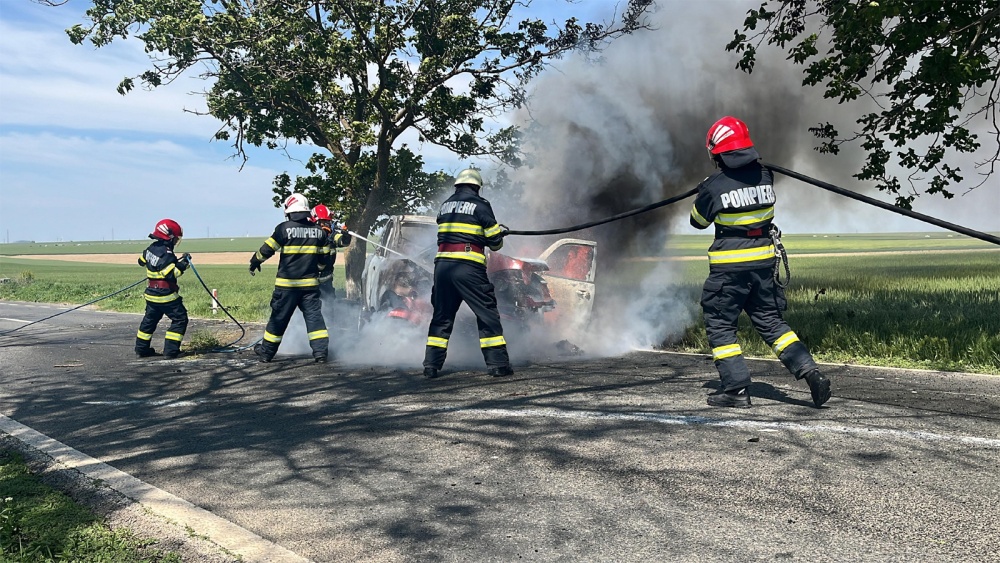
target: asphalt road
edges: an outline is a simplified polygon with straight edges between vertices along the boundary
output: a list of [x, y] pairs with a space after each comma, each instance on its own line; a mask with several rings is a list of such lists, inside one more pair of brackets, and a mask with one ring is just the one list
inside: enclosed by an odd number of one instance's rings
[[[996, 561], [1000, 546], [996, 512], [1000, 502], [1000, 377], [829, 365], [835, 396], [824, 409], [812, 408], [807, 389], [772, 362], [755, 360], [752, 410], [712, 409], [703, 401], [718, 380], [709, 357], [639, 352], [614, 359], [557, 358], [516, 367], [516, 376], [496, 380], [476, 371], [454, 371], [437, 381], [424, 381], [417, 366], [407, 371], [376, 366], [317, 365], [301, 358], [258, 364], [249, 353], [138, 361], [130, 352], [139, 316], [80, 310], [0, 338], [0, 413], [314, 561], [765, 561]], [[0, 332], [57, 311], [35, 305], [1, 302]]]

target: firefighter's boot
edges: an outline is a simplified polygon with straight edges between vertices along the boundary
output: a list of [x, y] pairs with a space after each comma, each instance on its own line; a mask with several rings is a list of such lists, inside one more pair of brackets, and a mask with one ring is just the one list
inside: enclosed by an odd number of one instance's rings
[[707, 404], [711, 406], [718, 407], [751, 408], [751, 400], [746, 387], [739, 389], [726, 392], [721, 391], [708, 396], [707, 400]]
[[138, 347], [136, 347], [135, 352], [137, 358], [142, 358], [157, 357], [162, 355], [150, 347], [148, 347], [141, 349]]
[[804, 376], [809, 386], [814, 405], [818, 408], [831, 398], [831, 385], [830, 380], [823, 375], [818, 369], [813, 369]]
[[266, 363], [270, 362], [273, 358], [273, 354], [269, 354], [262, 343], [260, 341], [254, 345], [253, 350], [255, 354], [261, 362]]
[[488, 373], [490, 376], [497, 377], [509, 376], [514, 374], [513, 368], [509, 365], [496, 366], [488, 368]]
[[423, 374], [425, 378], [430, 379], [435, 379], [440, 377], [440, 372], [438, 369], [431, 367], [425, 367], [423, 370]]

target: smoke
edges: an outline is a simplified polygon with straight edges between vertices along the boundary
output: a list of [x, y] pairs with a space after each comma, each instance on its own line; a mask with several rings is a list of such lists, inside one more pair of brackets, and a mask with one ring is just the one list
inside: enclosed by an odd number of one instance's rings
[[[822, 92], [801, 86], [801, 68], [789, 64], [781, 50], [762, 48], [752, 75], [735, 69], [739, 56], [723, 49], [755, 2], [719, 1], [708, 2], [663, 2], [653, 19], [654, 30], [628, 36], [614, 42], [596, 63], [580, 57], [567, 59], [540, 78], [533, 87], [529, 107], [513, 119], [527, 124], [525, 146], [531, 155], [530, 166], [511, 172], [513, 179], [525, 185], [519, 200], [494, 202], [518, 229], [543, 229], [578, 224], [622, 212], [683, 193], [714, 171], [703, 144], [707, 128], [718, 118], [731, 114], [746, 121], [762, 158], [841, 185], [850, 179], [848, 162], [857, 161], [857, 154], [845, 153], [835, 159], [814, 152], [815, 140], [806, 129], [827, 120], [842, 128], [851, 126], [848, 114], [836, 115], [837, 106], [822, 100]], [[644, 279], [621, 281], [631, 260], [662, 255], [671, 231], [685, 231], [692, 202], [688, 199], [673, 206], [569, 235], [598, 241], [599, 257], [596, 303], [590, 330], [574, 336], [590, 353], [607, 354], [660, 345], [681, 335], [697, 315], [698, 295], [676, 293], [676, 262], [659, 261]], [[785, 221], [801, 213], [810, 217], [799, 225], [814, 225], [820, 213], [824, 221], [837, 222], [833, 194], [778, 178], [777, 223], [788, 231]], [[510, 237], [518, 250], [530, 255], [551, 242], [552, 238]]]

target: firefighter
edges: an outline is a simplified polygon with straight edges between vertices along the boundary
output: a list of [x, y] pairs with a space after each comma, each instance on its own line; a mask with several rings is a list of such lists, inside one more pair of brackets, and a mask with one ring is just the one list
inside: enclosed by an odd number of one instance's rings
[[315, 223], [321, 227], [330, 237], [330, 245], [327, 252], [321, 255], [323, 271], [319, 279], [319, 286], [322, 299], [325, 301], [334, 299], [336, 295], [332, 282], [335, 262], [336, 262], [338, 248], [349, 246], [352, 240], [352, 236], [348, 231], [346, 225], [341, 225], [335, 234], [332, 215], [328, 207], [322, 204], [318, 204], [312, 210], [312, 217]]
[[160, 320], [165, 315], [170, 319], [171, 323], [166, 332], [162, 355], [168, 359], [178, 358], [180, 351], [180, 347], [188, 322], [188, 314], [180, 295], [177, 280], [189, 266], [190, 255], [185, 253], [179, 260], [173, 251], [183, 236], [183, 231], [178, 223], [170, 219], [164, 219], [156, 223], [153, 231], [148, 237], [154, 240], [138, 258], [138, 264], [146, 269], [147, 285], [144, 295], [146, 306], [145, 313], [138, 330], [135, 343], [135, 352], [138, 358], [160, 356], [151, 346], [152, 337]]
[[328, 351], [328, 332], [322, 315], [319, 284], [324, 255], [329, 252], [330, 238], [326, 231], [312, 221], [311, 212], [307, 198], [300, 193], [294, 193], [284, 200], [283, 206], [286, 220], [276, 226], [273, 233], [250, 259], [249, 272], [253, 275], [261, 270], [261, 264], [277, 253], [281, 254], [271, 302], [272, 311], [262, 341], [254, 346], [254, 351], [262, 362], [270, 362], [276, 353], [290, 319], [296, 308], [301, 310], [306, 326], [313, 357], [317, 363], [326, 363]]
[[708, 396], [708, 405], [720, 407], [750, 407], [751, 401], [748, 390], [751, 379], [737, 336], [738, 319], [743, 310], [747, 313], [754, 327], [788, 370], [798, 379], [806, 379], [817, 409], [831, 397], [830, 382], [819, 370], [807, 348], [783, 319], [782, 312], [788, 303], [775, 275], [777, 265], [776, 246], [780, 232], [773, 223], [775, 197], [772, 172], [759, 163], [760, 156], [752, 144], [746, 123], [729, 115], [717, 121], [708, 131], [706, 145], [710, 156], [719, 170], [700, 183], [690, 218], [691, 225], [701, 230], [715, 224], [715, 239], [708, 251], [710, 273], [704, 284], [701, 301], [709, 343], [721, 380], [720, 390]]
[[438, 232], [437, 236], [438, 248], [435, 261], [431, 300], [433, 311], [423, 364], [425, 378], [437, 378], [445, 360], [449, 338], [452, 332], [457, 311], [464, 300], [476, 316], [481, 350], [490, 375], [496, 377], [513, 375], [511, 367], [493, 286], [487, 278], [485, 248], [499, 250], [509, 229], [497, 223], [490, 203], [478, 195], [483, 182], [479, 172], [473, 168], [460, 172], [455, 181], [455, 193], [443, 203], [437, 216]]

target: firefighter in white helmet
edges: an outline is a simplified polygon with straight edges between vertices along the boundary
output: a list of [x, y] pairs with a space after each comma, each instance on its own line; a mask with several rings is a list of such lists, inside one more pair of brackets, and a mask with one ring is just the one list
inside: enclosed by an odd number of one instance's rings
[[708, 397], [708, 405], [722, 407], [749, 407], [751, 403], [749, 392], [750, 374], [737, 339], [738, 318], [745, 310], [754, 327], [796, 379], [806, 379], [814, 404], [818, 408], [830, 398], [830, 382], [819, 370], [807, 348], [781, 316], [787, 304], [783, 289], [775, 277], [777, 229], [773, 224], [775, 197], [772, 172], [759, 163], [760, 156], [753, 146], [746, 123], [728, 115], [713, 124], [707, 134], [706, 147], [719, 170], [700, 183], [690, 218], [691, 225], [701, 230], [714, 225], [715, 239], [708, 252], [710, 272], [704, 286], [701, 300], [708, 339], [721, 380], [720, 389]]
[[313, 357], [316, 362], [323, 363], [327, 361], [328, 349], [328, 332], [322, 315], [319, 285], [321, 270], [321, 258], [329, 249], [330, 239], [329, 234], [312, 221], [311, 212], [307, 198], [300, 193], [294, 193], [284, 200], [283, 207], [286, 220], [275, 227], [273, 233], [250, 259], [250, 274], [260, 271], [262, 263], [277, 253], [281, 254], [271, 302], [272, 313], [266, 327], [263, 339], [253, 349], [262, 362], [270, 362], [276, 353], [288, 324], [296, 308], [301, 310], [306, 326]]
[[445, 360], [450, 337], [458, 309], [464, 301], [477, 317], [480, 347], [490, 375], [497, 377], [513, 374], [504, 337], [494, 289], [487, 276], [485, 249], [499, 250], [503, 245], [503, 239], [508, 230], [497, 222], [490, 203], [478, 194], [483, 182], [480, 173], [474, 169], [466, 169], [455, 178], [455, 193], [443, 203], [437, 216], [438, 232], [437, 236], [438, 250], [435, 260], [432, 295], [433, 315], [430, 325], [423, 364], [425, 378], [437, 378]]

